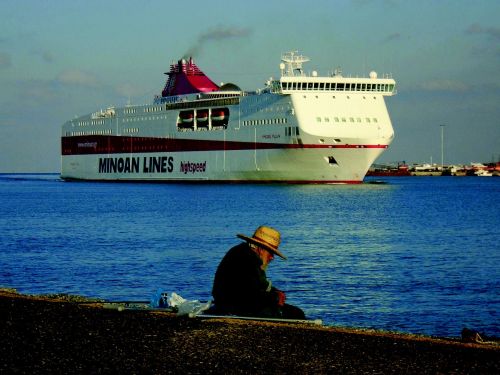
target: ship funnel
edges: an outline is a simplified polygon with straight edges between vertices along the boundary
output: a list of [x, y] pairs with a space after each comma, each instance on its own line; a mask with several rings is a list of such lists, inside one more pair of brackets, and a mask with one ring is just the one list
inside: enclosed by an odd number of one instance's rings
[[162, 97], [182, 95], [194, 93], [215, 91], [220, 88], [208, 77], [200, 70], [191, 57], [190, 56], [189, 61], [183, 58], [177, 61], [177, 64], [172, 64], [168, 73], [168, 79], [162, 92]]

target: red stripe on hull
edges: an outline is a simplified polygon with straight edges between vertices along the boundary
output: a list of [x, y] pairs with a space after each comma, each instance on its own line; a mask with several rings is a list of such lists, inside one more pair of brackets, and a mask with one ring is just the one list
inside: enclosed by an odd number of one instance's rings
[[325, 184], [362, 184], [363, 180], [249, 180], [237, 180], [233, 179], [223, 180], [189, 179], [161, 179], [157, 180], [153, 179], [127, 179], [123, 178], [117, 179], [82, 179], [67, 177], [61, 177], [67, 181], [84, 181], [103, 182], [110, 183], [108, 182], [129, 183], [143, 183], [145, 182], [157, 184], [167, 183], [168, 184], [172, 183], [181, 184], [220, 184], [218, 183], [227, 184], [305, 184], [310, 184], [314, 185]]
[[174, 152], [209, 151], [223, 151], [266, 149], [290, 149], [313, 148], [319, 149], [344, 148], [387, 148], [387, 145], [352, 145], [348, 144], [340, 145], [293, 144], [273, 143], [206, 140], [176, 139], [147, 137], [110, 136], [77, 136], [73, 137], [62, 137], [61, 142], [61, 151], [62, 155], [114, 154], [131, 153]]

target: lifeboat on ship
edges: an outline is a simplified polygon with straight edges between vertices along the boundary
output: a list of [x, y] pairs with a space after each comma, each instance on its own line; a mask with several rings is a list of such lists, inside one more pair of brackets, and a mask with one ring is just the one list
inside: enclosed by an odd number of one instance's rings
[[221, 121], [225, 119], [225, 113], [223, 109], [214, 109], [213, 111], [212, 109], [212, 113], [211, 117], [213, 121]]
[[198, 111], [196, 116], [197, 122], [203, 123], [208, 121], [208, 111], [206, 110], [201, 110], [203, 111]]
[[186, 113], [182, 113], [178, 116], [180, 117], [180, 121], [187, 124], [192, 123], [194, 118], [193, 113], [187, 112], [188, 113], [184, 112]]

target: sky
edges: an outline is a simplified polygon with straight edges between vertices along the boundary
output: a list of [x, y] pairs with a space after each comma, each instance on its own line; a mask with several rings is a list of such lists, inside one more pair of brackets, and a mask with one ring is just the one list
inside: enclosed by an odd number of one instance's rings
[[312, 59], [304, 68], [325, 75], [341, 66], [344, 75], [367, 76], [371, 70], [392, 75], [397, 83], [397, 95], [386, 98], [396, 137], [389, 148], [376, 163], [440, 163], [443, 150], [445, 164], [499, 161], [500, 154], [500, 0], [405, 1], [395, 0], [294, 0], [212, 1], [122, 0], [1, 0], [0, 5], [0, 173], [23, 172], [60, 172], [60, 128], [68, 119], [112, 106], [151, 103], [155, 94], [161, 93], [170, 63], [188, 54], [192, 54], [198, 66], [217, 83], [232, 81], [246, 91], [261, 88], [270, 77], [278, 77], [281, 53], [296, 50]]

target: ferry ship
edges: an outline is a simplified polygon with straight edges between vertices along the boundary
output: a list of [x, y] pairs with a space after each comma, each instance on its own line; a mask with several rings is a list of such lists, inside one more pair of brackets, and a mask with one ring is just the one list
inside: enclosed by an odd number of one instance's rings
[[310, 60], [296, 51], [281, 55], [280, 79], [268, 79], [264, 88], [251, 92], [242, 90], [234, 84], [216, 84], [197, 67], [192, 58], [180, 60], [171, 64], [167, 81], [160, 95], [156, 96], [151, 104], [108, 108], [67, 121], [62, 127], [61, 148], [61, 178], [68, 180], [206, 182], [361, 183], [371, 165], [393, 140], [394, 132], [384, 98], [396, 94], [395, 81], [388, 75], [381, 78], [373, 71], [366, 77], [345, 77], [339, 69], [322, 77], [315, 71], [306, 74], [302, 65]]

